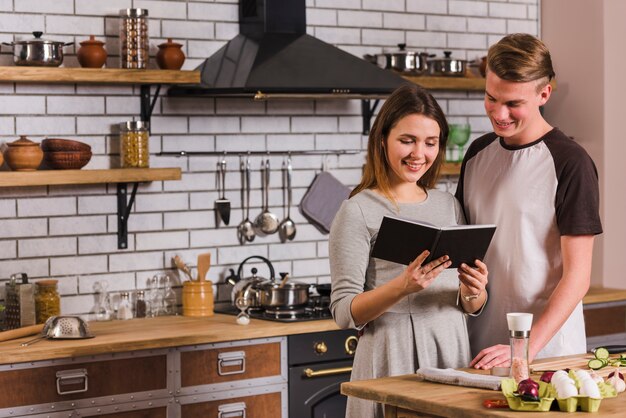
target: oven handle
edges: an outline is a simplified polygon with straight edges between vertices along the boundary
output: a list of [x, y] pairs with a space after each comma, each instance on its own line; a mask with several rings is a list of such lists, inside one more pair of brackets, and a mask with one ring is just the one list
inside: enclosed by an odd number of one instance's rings
[[315, 371], [310, 368], [305, 369], [304, 372], [305, 377], [310, 378], [326, 376], [330, 376], [339, 374], [350, 373], [352, 370], [352, 366], [347, 366], [349, 367], [344, 367], [328, 369], [321, 370]]

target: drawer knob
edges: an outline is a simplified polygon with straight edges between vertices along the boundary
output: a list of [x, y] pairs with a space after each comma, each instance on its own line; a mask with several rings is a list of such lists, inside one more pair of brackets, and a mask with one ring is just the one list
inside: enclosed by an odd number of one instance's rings
[[315, 352], [319, 354], [323, 354], [327, 352], [329, 350], [324, 342], [317, 342], [319, 343], [315, 343], [314, 348]]

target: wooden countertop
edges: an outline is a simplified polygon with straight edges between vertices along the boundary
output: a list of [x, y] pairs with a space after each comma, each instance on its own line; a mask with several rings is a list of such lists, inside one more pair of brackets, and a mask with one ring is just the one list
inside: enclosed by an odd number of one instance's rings
[[[515, 413], [509, 409], [487, 409], [482, 404], [485, 399], [504, 399], [502, 392], [460, 386], [448, 385], [422, 381], [415, 375], [407, 375], [360, 381], [341, 383], [341, 394], [370, 400], [389, 405], [386, 417], [390, 418], [411, 417], [457, 417], [472, 418], [497, 417], [510, 417]], [[626, 409], [626, 395], [623, 393], [614, 398], [603, 399], [598, 414], [604, 417], [623, 417]], [[552, 412], [519, 412], [520, 417], [561, 417], [565, 416], [561, 411]], [[541, 361], [536, 363], [562, 362], [571, 359], [573, 365], [583, 363], [585, 355]], [[470, 370], [477, 373], [488, 373], [485, 371]]]
[[89, 322], [89, 328], [95, 338], [79, 340], [44, 340], [27, 347], [21, 347], [20, 344], [36, 336], [31, 336], [0, 343], [0, 364], [6, 364], [102, 354], [107, 353], [161, 348], [281, 336], [333, 330], [339, 329], [332, 319], [290, 323], [252, 319], [249, 325], [244, 326], [236, 324], [235, 316], [219, 314], [209, 318], [198, 318], [179, 316], [169, 316], [128, 320], [124, 321], [120, 320], [101, 322]]
[[589, 304], [609, 302], [622, 301], [626, 301], [626, 289], [617, 289], [598, 287], [590, 287], [590, 288], [586, 295], [583, 299], [583, 304]]

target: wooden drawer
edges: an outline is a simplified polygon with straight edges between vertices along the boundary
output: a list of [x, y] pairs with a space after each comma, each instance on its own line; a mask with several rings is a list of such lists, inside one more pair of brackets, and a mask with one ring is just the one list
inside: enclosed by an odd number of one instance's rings
[[223, 416], [235, 418], [278, 418], [282, 416], [281, 393], [269, 393], [265, 394], [218, 400], [181, 405], [181, 416], [185, 418], [216, 418]]
[[[38, 366], [0, 371], [0, 387], [2, 391], [0, 398], [0, 409], [22, 406], [100, 397], [148, 391], [167, 390], [167, 354], [142, 357], [137, 357], [99, 361], [45, 366]], [[87, 373], [87, 390], [63, 395], [57, 394], [57, 372], [85, 369]], [[67, 379], [61, 381], [61, 392], [79, 391], [85, 387], [84, 379]]]
[[273, 376], [281, 375], [281, 342], [276, 342], [225, 347], [191, 351], [182, 351], [180, 359], [181, 385], [183, 387], [222, 383], [239, 380]]

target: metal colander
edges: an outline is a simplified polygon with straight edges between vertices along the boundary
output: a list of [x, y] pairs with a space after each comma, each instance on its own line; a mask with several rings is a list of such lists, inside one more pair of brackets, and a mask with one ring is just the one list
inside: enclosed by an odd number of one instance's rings
[[90, 333], [87, 323], [78, 316], [53, 316], [48, 319], [44, 325], [42, 333], [37, 337], [21, 344], [23, 346], [27, 346], [43, 339], [81, 339], [92, 338], [95, 336]]

